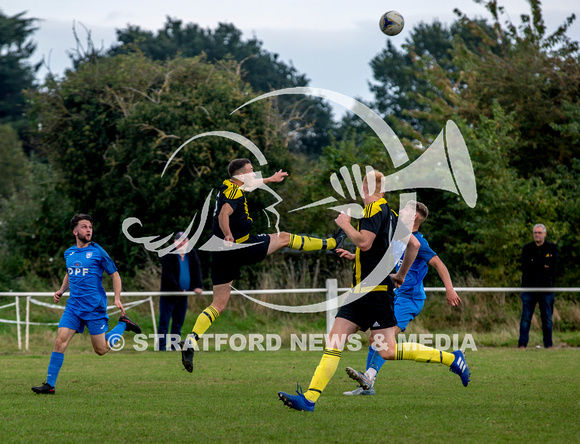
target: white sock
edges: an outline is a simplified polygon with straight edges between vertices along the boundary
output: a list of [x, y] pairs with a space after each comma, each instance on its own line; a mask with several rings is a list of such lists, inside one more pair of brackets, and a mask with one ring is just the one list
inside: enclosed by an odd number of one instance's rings
[[372, 382], [374, 382], [375, 379], [377, 374], [377, 370], [371, 367], [372, 368], [367, 369], [366, 373], [365, 371], [365, 376]]

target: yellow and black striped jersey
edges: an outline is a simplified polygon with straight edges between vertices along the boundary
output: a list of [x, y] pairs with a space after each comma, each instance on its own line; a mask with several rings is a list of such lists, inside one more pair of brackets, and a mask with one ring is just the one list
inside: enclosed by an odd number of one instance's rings
[[368, 292], [369, 291], [387, 291], [390, 280], [387, 273], [382, 282], [372, 284], [364, 282], [368, 275], [374, 270], [388, 250], [396, 222], [396, 213], [392, 212], [384, 197], [377, 201], [365, 206], [363, 212], [363, 218], [359, 220], [357, 228], [359, 232], [363, 230], [369, 231], [375, 234], [376, 236], [370, 249], [366, 251], [361, 251], [358, 247], [356, 248], [355, 259], [353, 267], [353, 286], [358, 291]]
[[230, 227], [233, 236], [236, 242], [244, 242], [249, 236], [253, 222], [249, 214], [245, 192], [239, 187], [228, 179], [226, 179], [218, 190], [216, 198], [216, 206], [214, 211], [212, 227], [212, 234], [222, 239], [225, 237], [219, 225], [219, 214], [224, 204], [227, 203], [232, 207], [233, 211], [229, 218]]

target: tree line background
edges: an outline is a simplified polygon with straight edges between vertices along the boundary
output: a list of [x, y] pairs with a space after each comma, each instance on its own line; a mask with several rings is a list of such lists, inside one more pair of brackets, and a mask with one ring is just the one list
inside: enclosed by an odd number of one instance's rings
[[[90, 38], [77, 40], [77, 50], [70, 53], [72, 67], [61, 76], [49, 74], [42, 82], [34, 79], [39, 66], [30, 65], [38, 21], [23, 13], [10, 17], [0, 13], [0, 290], [48, 290], [63, 278], [63, 253], [73, 242], [68, 223], [74, 213], [87, 212], [95, 218], [95, 239], [116, 261], [128, 290], [157, 290], [159, 257], [125, 238], [120, 226], [127, 217], [138, 217], [143, 225], [130, 230], [135, 237], [170, 234], [184, 229], [200, 210], [207, 195], [227, 177], [227, 165], [233, 157], [252, 157], [247, 149], [222, 137], [203, 137], [181, 150], [162, 177], [163, 168], [175, 150], [190, 137], [208, 131], [231, 131], [247, 137], [263, 151], [269, 164], [259, 168], [265, 176], [281, 168], [291, 175], [274, 189], [285, 199], [278, 207], [282, 230], [326, 237], [334, 231], [334, 213], [327, 210], [287, 212], [330, 195], [329, 176], [343, 167], [372, 165], [388, 175], [396, 170], [376, 135], [351, 113], [335, 122], [328, 103], [310, 97], [286, 96], [257, 102], [231, 115], [234, 109], [263, 92], [309, 84], [308, 77], [263, 48], [257, 37], [246, 39], [234, 24], [223, 23], [210, 30], [170, 17], [156, 33], [133, 26], [117, 30], [117, 43], [109, 48], [96, 48]], [[374, 78], [368, 84], [375, 98], [367, 105], [380, 114], [397, 133], [412, 161], [420, 156], [451, 119], [460, 127], [470, 153], [477, 181], [478, 197], [476, 208], [470, 210], [460, 196], [439, 190], [417, 189], [419, 200], [427, 204], [431, 213], [421, 231], [449, 267], [454, 280], [488, 286], [518, 286], [520, 278], [518, 260], [522, 245], [532, 240], [532, 225], [542, 223], [548, 227], [548, 240], [558, 243], [561, 253], [558, 286], [579, 286], [578, 248], [580, 237], [580, 65], [578, 44], [566, 35], [576, 16], [572, 15], [556, 31], [546, 29], [539, 0], [530, 0], [530, 11], [517, 27], [505, 18], [497, 1], [484, 2], [493, 19], [471, 19], [457, 10], [455, 21], [449, 25], [436, 21], [416, 25], [400, 49], [386, 37], [384, 49], [370, 61]], [[299, 260], [286, 252], [246, 271], [237, 287], [250, 288], [276, 268], [295, 282], [311, 284], [340, 272], [348, 280], [344, 267], [333, 255], [305, 254], [298, 270], [288, 271], [288, 264]], [[273, 202], [271, 195], [257, 191], [248, 197], [256, 232], [274, 232], [262, 210]], [[210, 288], [208, 256], [201, 252], [206, 288]], [[398, 206], [398, 192], [387, 197], [393, 207]], [[439, 285], [436, 273], [428, 274], [428, 284]], [[209, 223], [201, 239], [208, 239]]]

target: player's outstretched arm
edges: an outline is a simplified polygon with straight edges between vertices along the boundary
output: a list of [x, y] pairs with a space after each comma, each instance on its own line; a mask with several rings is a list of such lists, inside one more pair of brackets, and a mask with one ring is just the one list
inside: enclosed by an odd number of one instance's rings
[[356, 256], [355, 255], [355, 254], [348, 251], [349, 250], [340, 249], [340, 248], [335, 250], [335, 253], [339, 254], [339, 257], [348, 259], [349, 260], [354, 260]]
[[271, 176], [263, 179], [263, 183], [277, 183], [281, 182], [285, 179], [284, 178], [288, 176], [288, 173], [281, 170], [280, 170]]
[[68, 273], [65, 273], [65, 274], [61, 288], [54, 293], [54, 298], [53, 296], [54, 303], [58, 303], [62, 295], [68, 290], [69, 286], [69, 280]]
[[450, 275], [447, 268], [440, 258], [436, 255], [427, 263], [434, 267], [437, 271], [445, 287], [446, 291], [447, 303], [453, 307], [458, 306], [461, 302], [461, 300], [456, 292], [453, 287]]
[[120, 299], [121, 292], [122, 288], [122, 282], [119, 274], [118, 271], [110, 275], [113, 281], [114, 297], [114, 302], [116, 306], [116, 307], [120, 309], [123, 316], [125, 315], [125, 311]]

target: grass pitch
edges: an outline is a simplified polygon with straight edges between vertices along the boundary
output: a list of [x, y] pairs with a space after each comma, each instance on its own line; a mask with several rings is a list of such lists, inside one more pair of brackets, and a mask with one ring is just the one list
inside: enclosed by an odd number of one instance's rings
[[375, 384], [377, 395], [372, 397], [346, 397], [341, 393], [355, 387], [344, 371], [346, 365], [362, 369], [366, 360], [366, 351], [345, 351], [336, 374], [319, 400], [314, 413], [298, 412], [285, 407], [276, 395], [278, 391], [294, 392], [297, 380], [306, 388], [322, 353], [284, 350], [273, 352], [208, 351], [196, 353], [194, 373], [182, 371], [179, 352], [124, 351], [100, 357], [88, 352], [68, 351], [57, 383], [55, 396], [35, 395], [29, 388], [45, 381], [49, 355], [0, 355], [0, 434], [3, 442], [296, 442], [577, 442], [580, 431], [578, 420], [580, 392], [580, 350], [574, 348], [523, 351], [503, 348], [474, 351], [467, 353], [473, 379], [467, 388], [444, 365], [407, 362], [386, 362]]

